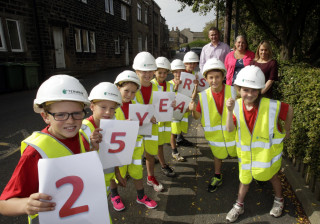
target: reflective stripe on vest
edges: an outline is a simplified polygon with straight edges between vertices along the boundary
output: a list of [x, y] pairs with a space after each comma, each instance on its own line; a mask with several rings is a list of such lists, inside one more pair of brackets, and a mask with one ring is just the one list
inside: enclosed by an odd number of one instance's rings
[[82, 122], [81, 130], [84, 134], [85, 133], [87, 139], [90, 144], [90, 136], [95, 129], [94, 125], [88, 120], [86, 119], [85, 118]]
[[[282, 143], [285, 133], [281, 133], [277, 128], [277, 125], [281, 102], [278, 101], [262, 98], [260, 102], [257, 116], [253, 130], [251, 135], [248, 128], [244, 117], [243, 104], [242, 98], [236, 101], [239, 102], [235, 105], [234, 112], [237, 119], [237, 132], [236, 141], [239, 158], [239, 175], [241, 183], [245, 184], [249, 184], [253, 178], [264, 181], [271, 179], [273, 175], [277, 173], [281, 165], [282, 151], [283, 147]], [[268, 125], [268, 127], [264, 129], [264, 125]]]
[[158, 136], [156, 135], [146, 135], [142, 137], [144, 138], [143, 139], [147, 141], [158, 141]]
[[135, 165], [142, 165], [142, 160], [140, 159], [136, 159], [138, 160], [132, 160], [132, 162], [131, 163]]

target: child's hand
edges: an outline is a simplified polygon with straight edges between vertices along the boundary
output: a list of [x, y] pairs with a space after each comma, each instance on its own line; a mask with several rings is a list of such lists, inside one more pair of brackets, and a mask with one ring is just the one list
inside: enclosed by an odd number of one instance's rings
[[199, 83], [199, 80], [197, 79], [196, 78], [193, 82], [196, 87]]
[[[46, 194], [42, 193], [35, 193], [30, 195], [27, 201], [26, 208], [26, 214], [30, 215], [34, 215], [39, 213], [38, 212], [52, 211], [55, 209], [56, 203], [52, 202], [48, 202], [52, 200], [52, 197]], [[41, 200], [45, 200], [46, 201], [41, 201]]]
[[197, 110], [196, 109], [196, 105], [194, 101], [195, 100], [192, 100], [189, 105], [189, 108], [187, 108], [191, 111]]
[[155, 117], [153, 116], [150, 120], [151, 123], [156, 124], [157, 122]]
[[98, 150], [99, 148], [99, 143], [101, 143], [102, 139], [102, 134], [98, 132], [102, 131], [102, 129], [100, 128], [98, 128], [94, 130], [90, 136], [90, 140], [92, 147], [93, 150]]
[[233, 111], [235, 104], [235, 100], [231, 98], [229, 98], [226, 102], [226, 106], [229, 112], [230, 110], [230, 112]]
[[174, 107], [172, 108], [176, 107], [176, 100], [174, 100], [173, 102], [172, 100], [171, 107]]

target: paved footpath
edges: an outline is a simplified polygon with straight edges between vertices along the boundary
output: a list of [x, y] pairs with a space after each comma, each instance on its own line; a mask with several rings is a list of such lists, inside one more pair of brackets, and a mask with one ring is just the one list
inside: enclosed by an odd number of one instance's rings
[[[163, 192], [158, 193], [144, 183], [146, 194], [151, 198], [157, 201], [158, 205], [157, 209], [148, 209], [142, 205], [136, 203], [136, 192], [133, 185], [132, 179], [128, 179], [128, 186], [124, 188], [119, 187], [119, 192], [127, 209], [117, 213], [109, 202], [109, 209], [114, 224], [137, 223], [169, 224], [198, 223], [227, 223], [225, 218], [236, 199], [239, 184], [237, 159], [230, 159], [224, 160], [222, 169], [223, 177], [223, 183], [215, 193], [207, 193], [207, 186], [213, 174], [213, 156], [204, 137], [204, 134], [200, 122], [189, 118], [190, 122], [189, 133], [184, 137], [197, 144], [192, 147], [180, 147], [178, 151], [188, 160], [185, 162], [175, 162], [171, 157], [171, 149], [169, 145], [164, 147], [166, 161], [174, 168], [178, 176], [174, 178], [170, 178], [163, 175], [160, 170], [160, 165], [156, 164], [155, 171], [155, 175], [165, 188]], [[271, 184], [268, 182], [261, 186], [253, 182], [245, 200], [245, 213], [239, 217], [236, 223], [259, 223], [263, 224], [272, 223], [284, 223], [288, 224], [299, 223], [297, 213], [298, 208], [295, 204], [294, 197], [295, 196], [284, 191], [285, 197], [285, 208], [282, 216], [278, 218], [270, 217], [269, 212], [273, 203], [273, 193]], [[144, 176], [146, 176], [146, 168], [144, 167]]]

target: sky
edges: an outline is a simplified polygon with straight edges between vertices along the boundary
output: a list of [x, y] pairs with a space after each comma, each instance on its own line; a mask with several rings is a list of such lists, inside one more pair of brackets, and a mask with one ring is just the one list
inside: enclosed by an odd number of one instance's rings
[[178, 26], [179, 30], [182, 30], [185, 28], [190, 28], [191, 31], [196, 32], [202, 32], [204, 27], [207, 22], [214, 20], [215, 16], [213, 10], [210, 12], [205, 16], [201, 15], [198, 13], [194, 13], [191, 11], [191, 7], [187, 7], [181, 12], [177, 12], [181, 7], [179, 2], [175, 0], [153, 0], [160, 6], [161, 10], [161, 14], [166, 20], [169, 30], [171, 30], [173, 26], [174, 28]]

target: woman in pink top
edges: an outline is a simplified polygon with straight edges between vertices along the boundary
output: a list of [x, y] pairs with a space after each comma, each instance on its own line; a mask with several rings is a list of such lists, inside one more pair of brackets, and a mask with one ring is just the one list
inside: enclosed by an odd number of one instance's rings
[[226, 80], [226, 84], [229, 85], [233, 85], [234, 80], [235, 80], [238, 73], [242, 68], [248, 65], [250, 65], [250, 62], [254, 59], [255, 55], [254, 52], [253, 52], [248, 49], [248, 45], [247, 41], [245, 37], [241, 35], [240, 35], [236, 38], [235, 43], [235, 50], [226, 55], [225, 62], [225, 66], [227, 70]]

